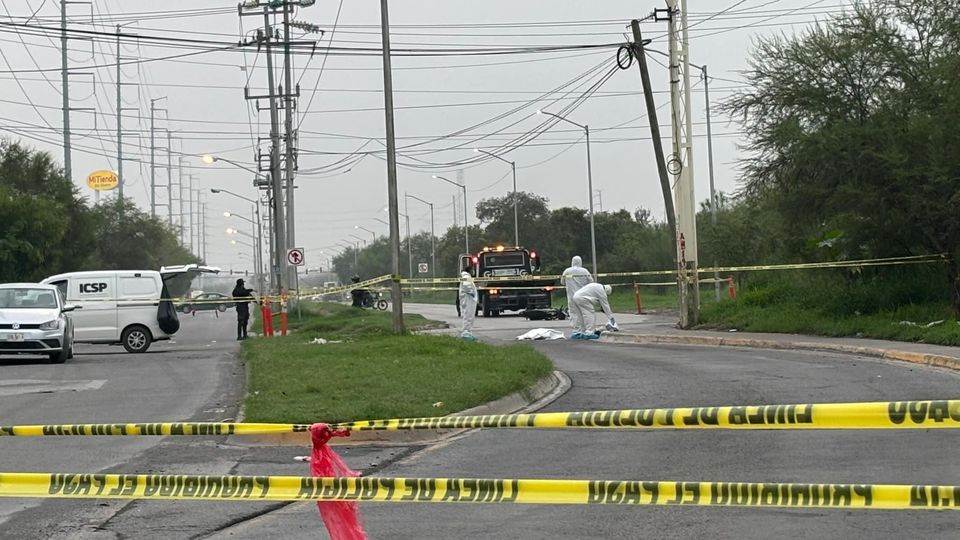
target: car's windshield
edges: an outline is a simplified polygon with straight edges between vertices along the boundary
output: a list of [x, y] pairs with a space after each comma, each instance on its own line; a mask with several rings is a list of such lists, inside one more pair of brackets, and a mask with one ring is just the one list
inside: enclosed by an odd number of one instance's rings
[[29, 288], [5, 288], [0, 290], [0, 309], [49, 309], [58, 307], [54, 291], [49, 289]]

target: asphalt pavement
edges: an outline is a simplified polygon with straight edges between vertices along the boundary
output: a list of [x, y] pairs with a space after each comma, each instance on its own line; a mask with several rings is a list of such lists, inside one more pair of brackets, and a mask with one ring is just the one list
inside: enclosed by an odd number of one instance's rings
[[[127, 354], [122, 347], [76, 344], [74, 358], [61, 365], [47, 364], [45, 358], [7, 356], [0, 358], [0, 425], [33, 424], [137, 422], [189, 420], [222, 420], [236, 417], [243, 376], [236, 357], [235, 316], [232, 311], [217, 316], [212, 312], [201, 312], [194, 316], [181, 316], [181, 329], [172, 340], [154, 343], [146, 354]], [[0, 439], [0, 472], [148, 472], [159, 469], [158, 455], [170, 455], [164, 449], [170, 439], [155, 437], [96, 437], [26, 438], [4, 437]], [[73, 501], [45, 501], [34, 499], [0, 499], [0, 537], [41, 538], [59, 534], [73, 535], [84, 531], [87, 526], [107, 519], [127, 505], [121, 502]], [[210, 441], [196, 439], [190, 443], [210, 445]]]
[[[960, 467], [952, 457], [958, 436], [953, 430], [800, 432], [479, 430], [432, 447], [353, 446], [336, 448], [352, 467], [367, 475], [445, 477], [540, 478], [960, 484]], [[644, 346], [562, 341], [534, 344], [573, 380], [571, 389], [544, 410], [553, 411], [675, 406], [956, 398], [960, 376], [956, 372], [846, 354], [667, 345]], [[157, 344], [147, 355], [130, 356], [115, 348], [84, 347], [74, 361], [62, 366], [0, 360], [0, 424], [228, 419], [235, 416], [242, 386], [242, 369], [236, 358], [232, 317], [203, 314], [186, 322], [175, 343]], [[777, 536], [872, 538], [954, 538], [960, 523], [955, 512], [921, 512], [665, 507], [473, 505], [366, 503], [360, 509], [371, 538], [474, 538], [715, 537], [762, 538]], [[175, 501], [68, 501], [0, 500], [0, 538], [324, 538], [315, 504], [203, 503]], [[307, 474], [307, 465], [293, 458], [309, 453], [307, 448], [248, 445], [226, 437], [170, 438], [0, 439], [0, 471], [225, 474]], [[476, 334], [486, 341], [504, 344], [534, 326], [567, 329], [567, 321], [532, 322], [517, 317], [478, 318]], [[663, 320], [647, 316], [617, 315], [625, 331], [652, 331]], [[417, 305], [407, 309], [456, 324], [453, 306]]]
[[[419, 451], [376, 472], [382, 476], [614, 479], [705, 481], [900, 483], [960, 484], [960, 466], [951, 456], [958, 439], [954, 430], [880, 431], [774, 431], [764, 432], [676, 431], [648, 432], [614, 431], [480, 430], [447, 443]], [[535, 344], [572, 378], [572, 389], [544, 410], [553, 411], [678, 406], [929, 399], [956, 398], [960, 376], [956, 372], [845, 354], [686, 346], [642, 346], [563, 341]], [[960, 520], [955, 512], [713, 508], [709, 507], [672, 507], [457, 505], [402, 503], [367, 503], [360, 506], [366, 528], [372, 538], [680, 538], [709, 536], [723, 538], [815, 537], [872, 538], [956, 538]], [[212, 537], [242, 539], [281, 535], [285, 538], [318, 538], [320, 524], [314, 504], [293, 504], [224, 529]], [[565, 322], [536, 324], [514, 317], [478, 319], [476, 334], [487, 341], [505, 342], [534, 326], [565, 327]], [[455, 323], [451, 306], [408, 306], [408, 310]], [[624, 330], [639, 331], [663, 321], [645, 316], [619, 316]]]

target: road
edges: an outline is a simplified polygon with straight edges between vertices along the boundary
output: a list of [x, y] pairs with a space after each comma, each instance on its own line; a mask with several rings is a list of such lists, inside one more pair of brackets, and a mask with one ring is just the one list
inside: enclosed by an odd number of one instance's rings
[[[217, 317], [211, 312], [202, 312], [195, 317], [181, 316], [182, 328], [172, 341], [154, 343], [146, 354], [130, 355], [120, 347], [77, 344], [74, 358], [63, 365], [48, 365], [42, 357], [0, 357], [0, 424], [95, 423], [188, 420], [219, 420], [235, 417], [243, 374], [236, 361], [235, 316], [231, 311]], [[0, 472], [85, 472], [104, 471], [145, 472], [156, 469], [164, 462], [155, 460], [170, 440], [152, 437], [132, 438], [24, 438], [0, 437]], [[107, 519], [126, 505], [121, 502], [98, 503], [94, 501], [53, 501], [0, 499], [0, 534], [4, 537], [42, 537], [81, 530], [89, 523]], [[197, 440], [193, 444], [210, 444]]]
[[[659, 432], [485, 430], [414, 454], [376, 472], [382, 476], [611, 479], [960, 484], [960, 466], [951, 456], [958, 439], [954, 431], [722, 432], [691, 431]], [[572, 389], [545, 409], [550, 411], [679, 406], [955, 398], [960, 378], [956, 372], [843, 354], [677, 346], [637, 346], [563, 341], [535, 345], [572, 378]], [[661, 507], [510, 506], [371, 503], [361, 506], [367, 530], [373, 538], [561, 538], [628, 537], [686, 538], [700, 536], [728, 538], [767, 538], [775, 536], [871, 538], [955, 538], [960, 521], [955, 512], [909, 512]], [[223, 530], [214, 538], [260, 538], [281, 532], [285, 538], [316, 538], [320, 526], [314, 504], [295, 504]], [[516, 317], [478, 319], [476, 335], [498, 343], [512, 339], [533, 324]], [[451, 320], [450, 306], [414, 306], [410, 308], [431, 318]], [[655, 322], [638, 316], [621, 317], [624, 329], [639, 329]]]
[[[960, 484], [960, 469], [952, 455], [957, 433], [945, 431], [873, 432], [658, 432], [486, 430], [432, 447], [338, 447], [351, 466], [369, 475], [543, 478]], [[552, 411], [669, 406], [955, 398], [960, 376], [950, 371], [841, 354], [675, 346], [640, 346], [565, 341], [534, 344], [572, 378], [572, 389], [545, 409]], [[0, 408], [4, 424], [97, 421], [219, 420], [234, 417], [241, 387], [232, 318], [205, 314], [187, 320], [175, 343], [159, 343], [147, 355], [133, 356], [106, 347], [83, 347], [75, 361], [62, 366], [0, 360]], [[664, 507], [499, 506], [371, 503], [361, 506], [366, 527], [372, 538], [511, 537], [534, 538], [634, 537], [647, 536], [682, 538], [697, 536], [764, 538], [776, 535], [867, 538], [954, 537], [958, 524], [955, 513]], [[299, 504], [0, 500], [0, 538], [95, 538], [186, 537], [248, 539], [269, 537], [300, 538], [324, 537], [314, 504]], [[92, 471], [205, 474], [306, 474], [306, 464], [294, 460], [306, 448], [247, 445], [231, 438], [128, 438], [0, 439], [0, 471]], [[535, 326], [566, 328], [566, 322], [533, 323], [514, 317], [478, 319], [476, 335], [500, 344]], [[652, 328], [663, 321], [641, 316], [618, 316], [625, 331]], [[408, 309], [454, 324], [452, 307], [419, 305]]]

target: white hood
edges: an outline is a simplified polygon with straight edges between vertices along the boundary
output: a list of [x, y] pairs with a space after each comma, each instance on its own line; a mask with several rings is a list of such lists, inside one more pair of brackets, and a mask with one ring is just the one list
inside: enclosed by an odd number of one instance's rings
[[60, 313], [59, 308], [23, 308], [19, 309], [0, 309], [0, 324], [11, 324], [15, 323], [24, 324], [41, 324], [58, 318]]
[[571, 267], [581, 267], [582, 265], [582, 260], [580, 256], [574, 256], [572, 259], [571, 263]]

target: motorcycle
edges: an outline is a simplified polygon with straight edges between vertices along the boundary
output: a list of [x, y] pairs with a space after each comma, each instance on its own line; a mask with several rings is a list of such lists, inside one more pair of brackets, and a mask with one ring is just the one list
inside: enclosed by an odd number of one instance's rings
[[379, 291], [375, 293], [367, 290], [361, 290], [360, 307], [365, 308], [373, 308], [381, 311], [385, 311], [388, 309], [389, 305], [388, 301], [383, 298], [383, 294]]

